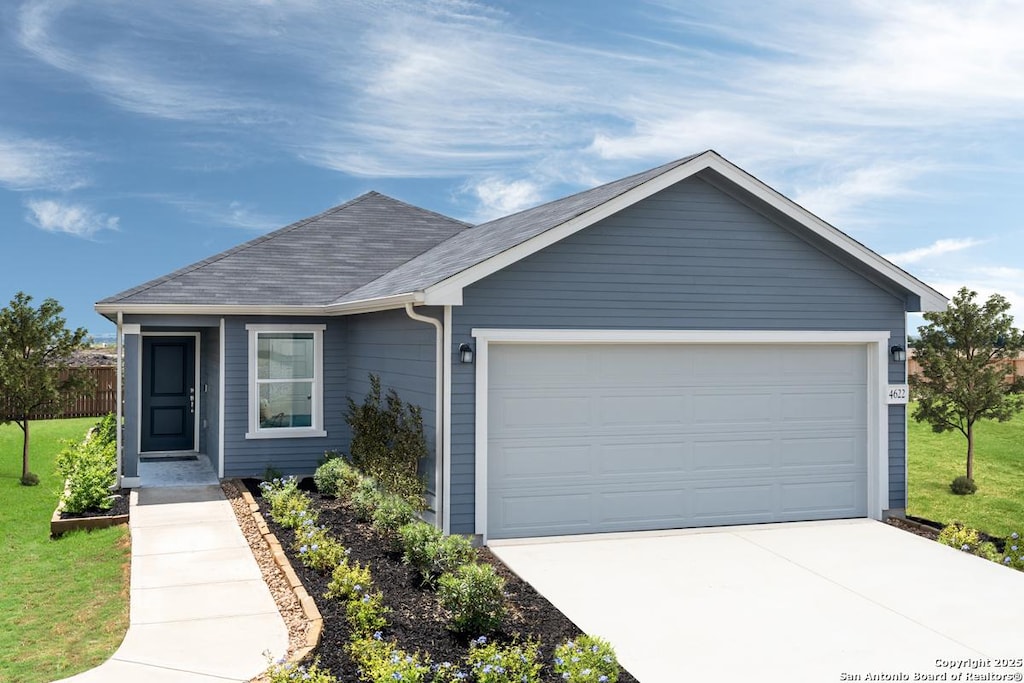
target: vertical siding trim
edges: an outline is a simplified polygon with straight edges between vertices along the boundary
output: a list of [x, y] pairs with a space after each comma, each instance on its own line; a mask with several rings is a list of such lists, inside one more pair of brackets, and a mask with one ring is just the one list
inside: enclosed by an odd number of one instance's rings
[[123, 362], [122, 358], [123, 346], [123, 313], [118, 311], [116, 319], [116, 394], [117, 398], [116, 415], [116, 472], [118, 485], [124, 487], [122, 462], [123, 458], [123, 439], [122, 435], [123, 425], [123, 408], [124, 398], [122, 392], [123, 388], [122, 383]]
[[488, 439], [489, 392], [488, 387], [488, 346], [489, 338], [485, 336], [477, 336], [478, 329], [471, 332], [477, 339], [475, 358], [475, 525], [475, 533], [480, 536], [485, 545], [487, 541], [487, 523]]
[[219, 352], [220, 356], [219, 369], [219, 377], [218, 408], [219, 412], [218, 427], [218, 477], [223, 479], [225, 458], [224, 454], [225, 440], [225, 405], [226, 383], [226, 343], [225, 320], [222, 316], [219, 321]]
[[442, 469], [442, 478], [440, 492], [443, 502], [442, 515], [442, 532], [447, 535], [451, 533], [451, 506], [449, 498], [451, 489], [451, 431], [452, 381], [451, 377], [453, 352], [452, 343], [452, 305], [445, 305], [443, 309], [443, 336], [442, 345], [443, 359], [442, 412], [441, 420], [442, 430], [441, 450], [438, 456]]

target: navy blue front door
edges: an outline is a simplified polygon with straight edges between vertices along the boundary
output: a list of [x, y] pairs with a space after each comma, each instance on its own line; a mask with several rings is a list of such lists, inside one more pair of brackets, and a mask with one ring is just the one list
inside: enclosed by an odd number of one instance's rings
[[142, 415], [141, 448], [142, 452], [195, 450], [195, 337], [144, 336], [142, 354]]

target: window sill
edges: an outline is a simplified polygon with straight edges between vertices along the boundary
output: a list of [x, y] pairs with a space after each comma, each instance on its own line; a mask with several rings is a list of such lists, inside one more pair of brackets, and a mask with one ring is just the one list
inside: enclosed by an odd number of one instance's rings
[[245, 434], [245, 439], [277, 439], [300, 438], [321, 438], [327, 436], [327, 431], [308, 428], [279, 428], [277, 429], [265, 429], [254, 432], [250, 431]]

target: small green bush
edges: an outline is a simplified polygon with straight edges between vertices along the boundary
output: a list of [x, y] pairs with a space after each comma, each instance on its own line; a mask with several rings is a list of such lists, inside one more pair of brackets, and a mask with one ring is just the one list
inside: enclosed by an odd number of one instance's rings
[[937, 540], [943, 544], [972, 554], [976, 554], [980, 545], [979, 531], [966, 526], [963, 522], [957, 521], [953, 521], [941, 530]]
[[450, 613], [450, 624], [453, 631], [460, 633], [492, 633], [500, 627], [506, 609], [504, 592], [504, 581], [495, 571], [491, 565], [481, 564], [466, 564], [449, 573], [443, 574], [439, 580], [439, 597], [442, 607]]
[[364, 473], [377, 479], [383, 491], [402, 496], [419, 510], [423, 508], [424, 483], [418, 471], [420, 461], [429, 454], [424, 433], [420, 407], [402, 401], [392, 388], [382, 400], [380, 376], [369, 374], [370, 390], [361, 405], [349, 398], [346, 419], [352, 431], [350, 454], [354, 465]]
[[92, 438], [98, 440], [102, 444], [116, 444], [117, 434], [117, 419], [115, 413], [109, 413], [102, 418], [93, 428], [94, 432]]
[[314, 482], [319, 492], [325, 495], [336, 497], [347, 501], [354, 491], [361, 478], [360, 472], [340, 455], [332, 456], [314, 472]]
[[65, 489], [61, 497], [64, 511], [71, 513], [80, 513], [90, 510], [108, 510], [113, 504], [114, 498], [111, 494], [111, 488], [117, 483], [116, 466], [116, 445], [92, 437], [81, 442], [66, 444], [56, 460], [56, 470], [65, 483]]
[[321, 572], [332, 572], [347, 556], [347, 550], [329, 531], [325, 526], [318, 526], [313, 520], [309, 520], [296, 530], [293, 546], [303, 564], [308, 567]]
[[338, 683], [336, 678], [330, 671], [319, 668], [319, 661], [314, 661], [309, 667], [281, 661], [270, 665], [267, 671], [267, 676], [269, 683], [291, 683], [295, 682], [310, 683]]
[[347, 646], [352, 659], [359, 665], [360, 679], [369, 683], [394, 683], [398, 681], [405, 683], [423, 683], [430, 679], [431, 669], [428, 657], [418, 653], [410, 654], [398, 648], [394, 643], [383, 640], [379, 632], [369, 637], [364, 637], [353, 641]]
[[374, 512], [382, 499], [382, 495], [376, 484], [374, 479], [368, 477], [361, 479], [351, 498], [350, 503], [354, 514], [359, 521], [367, 522], [372, 520]]
[[351, 600], [346, 603], [346, 618], [352, 632], [353, 639], [364, 638], [384, 629], [387, 625], [386, 615], [391, 610], [384, 605], [382, 594], [378, 591], [365, 591], [358, 600]]
[[415, 510], [405, 499], [393, 494], [384, 494], [378, 503], [372, 514], [372, 523], [374, 527], [385, 539], [390, 548], [397, 551], [401, 549], [401, 540], [398, 532], [400, 528], [415, 520]]
[[295, 491], [294, 493], [276, 498], [271, 506], [271, 514], [275, 521], [285, 528], [296, 529], [309, 523], [315, 524], [318, 520], [319, 513], [311, 508], [311, 498], [305, 493], [301, 491]]
[[330, 598], [346, 601], [361, 599], [362, 595], [372, 589], [372, 578], [368, 566], [363, 566], [354, 561], [350, 561], [346, 558], [341, 561], [332, 572], [332, 577], [324, 596]]
[[453, 572], [460, 566], [471, 563], [476, 560], [476, 552], [469, 537], [460, 535], [449, 535], [428, 543], [426, 547], [429, 574], [424, 577], [425, 582], [431, 583], [443, 574]]
[[574, 640], [568, 640], [556, 647], [554, 654], [554, 669], [564, 680], [585, 683], [617, 683], [619, 676], [620, 668], [613, 649], [609, 642], [597, 637], [588, 635], [582, 635]]
[[463, 683], [470, 678], [469, 674], [461, 669], [458, 665], [451, 662], [446, 661], [430, 665], [434, 676], [431, 683]]
[[953, 494], [960, 495], [967, 495], [974, 494], [978, 490], [974, 480], [962, 475], [955, 478], [950, 484], [950, 489]]
[[28, 472], [20, 477], [20, 481], [21, 485], [26, 486], [37, 486], [40, 482], [38, 475], [32, 472]]
[[999, 552], [997, 547], [993, 542], [985, 541], [980, 543], [974, 554], [985, 559], [995, 562], [1001, 562], [1002, 556]]
[[1006, 540], [1003, 556], [1000, 561], [1004, 565], [1020, 571], [1024, 571], [1024, 544], [1021, 540], [1021, 534], [1017, 532], [1013, 532]]
[[539, 641], [529, 640], [524, 644], [514, 643], [503, 646], [493, 642], [489, 643], [486, 637], [482, 636], [472, 642], [467, 662], [474, 675], [476, 683], [539, 683], [541, 664], [537, 661], [539, 649]]
[[431, 575], [431, 561], [427, 549], [429, 545], [438, 541], [443, 537], [442, 531], [436, 527], [423, 521], [414, 521], [399, 528], [399, 536], [403, 552], [403, 561], [416, 569], [425, 580]]

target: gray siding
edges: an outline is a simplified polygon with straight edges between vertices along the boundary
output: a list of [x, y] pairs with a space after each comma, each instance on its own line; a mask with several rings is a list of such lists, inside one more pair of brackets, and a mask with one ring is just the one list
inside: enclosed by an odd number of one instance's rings
[[[845, 266], [747, 206], [695, 178], [680, 183], [468, 287], [464, 293], [464, 306], [453, 308], [453, 355], [460, 342], [472, 342], [472, 327], [734, 330], [889, 330], [893, 343], [904, 343], [905, 301]], [[452, 357], [452, 532], [474, 532], [474, 366], [461, 365]], [[891, 424], [899, 421], [902, 407], [890, 410], [890, 508], [905, 507], [903, 434]], [[902, 377], [902, 364], [893, 364], [889, 375]]]
[[[224, 453], [226, 477], [249, 476], [262, 476], [268, 466], [273, 467], [285, 474], [312, 474], [325, 451], [341, 449], [347, 446], [349, 438], [343, 415], [348, 377], [345, 349], [346, 318], [306, 319], [302, 318], [230, 317], [225, 320], [225, 364]], [[325, 323], [323, 360], [324, 364], [324, 426], [328, 437], [318, 438], [245, 439], [248, 428], [248, 339], [247, 324], [269, 324], [274, 324]]]
[[124, 365], [123, 369], [125, 381], [123, 385], [124, 397], [123, 411], [124, 427], [122, 438], [122, 475], [126, 477], [138, 477], [139, 437], [139, 407], [140, 396], [138, 379], [141, 371], [141, 335], [126, 335], [124, 337]]
[[[358, 404], [369, 392], [369, 374], [380, 375], [383, 394], [392, 387], [404, 401], [419, 406], [422, 411], [424, 431], [431, 456], [421, 464], [421, 473], [426, 475], [428, 492], [434, 493], [436, 403], [435, 396], [436, 378], [435, 329], [431, 324], [411, 319], [403, 309], [358, 315], [347, 318], [348, 327], [347, 348], [349, 367], [348, 393]], [[418, 308], [417, 313], [441, 320], [442, 310], [433, 308]]]
[[206, 454], [215, 472], [218, 470], [219, 458], [219, 376], [220, 368], [219, 327], [203, 329], [201, 339], [201, 385], [198, 389], [201, 402], [200, 451]]

